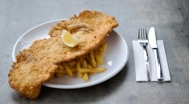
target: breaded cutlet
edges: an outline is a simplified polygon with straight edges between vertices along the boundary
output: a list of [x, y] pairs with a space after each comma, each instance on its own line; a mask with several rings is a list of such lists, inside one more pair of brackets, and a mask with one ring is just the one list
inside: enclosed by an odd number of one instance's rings
[[[51, 37], [47, 39], [43, 39], [34, 41], [32, 45], [27, 49], [20, 51], [16, 58], [16, 62], [13, 62], [12, 68], [9, 73], [9, 82], [10, 86], [21, 94], [21, 95], [26, 97], [30, 99], [36, 99], [38, 96], [40, 92], [41, 85], [45, 82], [49, 80], [54, 74], [58, 66], [57, 65], [61, 62], [63, 62], [71, 60], [81, 56], [89, 52], [89, 51], [94, 49], [100, 45], [108, 34], [112, 31], [112, 29], [118, 26], [118, 24], [114, 17], [106, 15], [106, 14], [100, 12], [94, 11], [90, 11], [86, 10], [82, 12], [77, 16], [75, 14], [73, 17], [68, 20], [63, 20], [59, 22], [54, 26], [50, 29], [49, 34]], [[72, 48], [69, 47], [64, 44], [61, 38], [62, 30], [65, 30], [64, 29], [68, 31], [73, 35], [79, 39], [80, 43], [76, 47]]]

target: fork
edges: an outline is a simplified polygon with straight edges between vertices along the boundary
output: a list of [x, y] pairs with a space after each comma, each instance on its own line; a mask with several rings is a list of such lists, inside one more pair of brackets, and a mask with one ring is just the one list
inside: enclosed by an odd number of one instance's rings
[[146, 30], [147, 29], [139, 29], [138, 36], [138, 43], [143, 47], [144, 55], [145, 64], [147, 72], [147, 76], [149, 82], [150, 80], [150, 72], [149, 59], [147, 51], [148, 40], [148, 36]]

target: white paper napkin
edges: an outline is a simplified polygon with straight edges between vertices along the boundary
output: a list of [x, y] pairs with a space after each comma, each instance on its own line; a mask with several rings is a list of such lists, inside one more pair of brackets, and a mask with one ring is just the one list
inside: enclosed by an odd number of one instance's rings
[[[132, 41], [133, 45], [134, 57], [135, 65], [136, 81], [148, 81], [147, 78], [147, 71], [145, 67], [144, 55], [142, 46], [139, 44], [137, 40], [133, 40], [135, 41]], [[169, 70], [168, 66], [167, 61], [165, 50], [163, 40], [158, 40], [157, 42], [159, 54], [161, 64], [163, 73], [163, 77], [164, 77], [163, 81], [171, 81], [170, 73]], [[151, 71], [150, 73], [151, 77], [151, 81], [158, 81], [157, 78], [157, 73], [155, 63], [155, 59], [153, 51], [150, 45], [148, 43], [147, 49], [149, 58], [149, 62]]]

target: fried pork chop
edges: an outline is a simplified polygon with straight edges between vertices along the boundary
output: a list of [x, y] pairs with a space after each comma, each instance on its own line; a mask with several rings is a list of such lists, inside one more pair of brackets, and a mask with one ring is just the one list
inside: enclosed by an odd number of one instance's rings
[[[63, 20], [59, 22], [54, 26], [50, 29], [49, 35], [52, 37], [48, 39], [37, 40], [27, 49], [20, 51], [16, 58], [16, 62], [13, 62], [12, 69], [9, 73], [9, 82], [10, 86], [21, 94], [21, 95], [26, 97], [30, 99], [35, 99], [39, 96], [41, 86], [44, 82], [49, 80], [54, 74], [56, 69], [57, 69], [59, 63], [71, 60], [81, 56], [98, 47], [107, 35], [109, 33], [113, 30], [112, 29], [118, 26], [118, 24], [114, 17], [95, 11], [90, 11], [86, 10], [82, 12], [77, 16], [74, 15], [74, 16], [68, 20]], [[71, 48], [67, 46], [63, 43], [61, 38], [61, 34], [64, 29], [68, 31], [73, 35], [79, 39], [80, 42], [77, 47]]]

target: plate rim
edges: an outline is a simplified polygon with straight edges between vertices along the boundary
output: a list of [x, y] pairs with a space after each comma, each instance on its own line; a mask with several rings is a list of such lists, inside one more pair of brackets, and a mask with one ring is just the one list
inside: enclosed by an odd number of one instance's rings
[[[83, 88], [99, 84], [100, 83], [101, 83], [110, 79], [120, 72], [126, 64], [128, 60], [129, 55], [129, 51], [127, 50], [129, 50], [128, 45], [124, 38], [113, 29], [112, 31], [115, 31], [117, 34], [121, 39], [125, 46], [126, 50], [126, 52], [125, 59], [123, 63], [118, 70], [117, 69], [114, 73], [107, 77], [102, 79], [96, 80], [90, 83], [86, 83], [73, 85], [57, 85], [49, 83], [43, 83], [42, 85], [47, 87], [61, 89], [72, 89]], [[13, 61], [16, 61], [16, 55], [14, 55], [15, 51], [16, 48], [19, 41], [28, 33], [34, 29], [44, 25], [46, 24], [53, 23], [53, 22], [56, 23], [62, 20], [68, 20], [66, 19], [56, 19], [58, 20], [54, 20], [42, 23], [33, 27], [27, 31], [22, 35], [20, 36], [14, 45], [12, 53], [12, 57]]]

